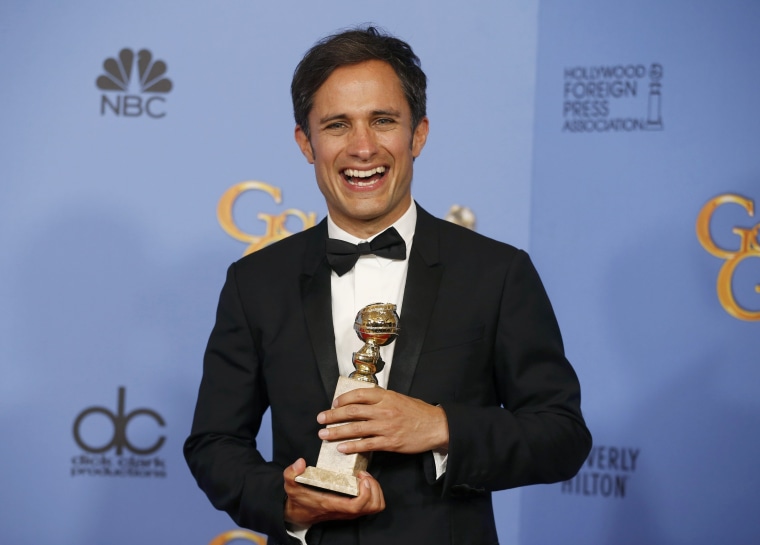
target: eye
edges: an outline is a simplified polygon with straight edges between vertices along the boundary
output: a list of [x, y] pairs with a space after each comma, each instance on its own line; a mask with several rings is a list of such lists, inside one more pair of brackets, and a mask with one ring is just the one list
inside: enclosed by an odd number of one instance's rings
[[321, 130], [326, 134], [331, 135], [338, 136], [346, 134], [349, 129], [349, 124], [345, 121], [337, 120], [339, 121], [332, 121], [323, 126]]
[[396, 120], [392, 118], [386, 117], [382, 117], [375, 120], [374, 124], [382, 128], [389, 128], [394, 125], [396, 124]]

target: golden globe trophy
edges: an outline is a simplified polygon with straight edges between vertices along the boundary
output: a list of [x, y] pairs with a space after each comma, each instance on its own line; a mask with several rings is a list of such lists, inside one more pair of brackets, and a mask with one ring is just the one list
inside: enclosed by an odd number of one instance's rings
[[[347, 377], [339, 377], [333, 400], [346, 392], [359, 388], [379, 388], [375, 374], [383, 369], [384, 363], [380, 356], [380, 347], [391, 343], [397, 338], [399, 318], [394, 304], [375, 303], [362, 308], [355, 318], [354, 329], [358, 336], [366, 344], [357, 352], [353, 353], [352, 361], [356, 370]], [[344, 454], [338, 451], [337, 447], [342, 441], [332, 441], [323, 440], [316, 467], [310, 466], [294, 480], [300, 483], [357, 497], [359, 493], [357, 474], [367, 468], [371, 453]], [[344, 423], [330, 424], [328, 427], [339, 426]]]

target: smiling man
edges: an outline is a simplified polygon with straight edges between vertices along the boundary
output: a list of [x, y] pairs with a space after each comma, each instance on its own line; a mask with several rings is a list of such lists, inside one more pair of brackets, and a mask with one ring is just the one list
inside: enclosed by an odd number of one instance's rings
[[296, 139], [307, 160], [314, 165], [318, 185], [325, 198], [331, 219], [341, 228], [359, 238], [369, 238], [396, 222], [411, 206], [411, 186], [414, 160], [424, 148], [428, 132], [428, 121], [426, 117], [414, 122], [399, 79], [390, 65], [377, 59], [336, 68], [313, 96], [313, 107], [308, 115], [308, 130], [300, 125], [296, 126]]
[[[580, 410], [580, 389], [576, 375], [564, 355], [560, 333], [544, 288], [526, 253], [430, 216], [411, 199], [413, 164], [424, 148], [429, 128], [426, 112], [426, 78], [409, 44], [370, 27], [335, 34], [317, 43], [297, 66], [292, 83], [296, 142], [314, 171], [329, 214], [319, 225], [242, 259], [229, 268], [207, 350], [192, 432], [184, 447], [193, 476], [215, 506], [228, 512], [239, 525], [268, 534], [270, 543], [355, 544], [497, 543], [490, 491], [569, 479], [582, 465], [592, 442]], [[385, 367], [377, 376], [382, 388], [350, 391], [331, 403], [337, 379], [352, 372], [351, 354], [362, 346], [351, 327], [358, 309], [379, 301], [398, 305], [401, 329], [397, 342], [381, 349]], [[370, 470], [361, 474], [358, 497], [348, 497], [297, 484], [295, 478], [316, 462], [322, 439], [339, 442], [342, 453], [373, 452]], [[273, 460], [267, 462], [256, 448], [256, 437], [266, 408], [272, 412]], [[333, 247], [355, 245], [355, 256], [334, 255]]]

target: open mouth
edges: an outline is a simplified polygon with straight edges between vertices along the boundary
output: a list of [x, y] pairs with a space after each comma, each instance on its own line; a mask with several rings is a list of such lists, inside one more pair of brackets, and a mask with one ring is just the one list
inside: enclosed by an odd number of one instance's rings
[[385, 175], [386, 167], [382, 166], [367, 170], [347, 169], [343, 170], [343, 176], [349, 184], [360, 187], [367, 187], [372, 185], [381, 179]]

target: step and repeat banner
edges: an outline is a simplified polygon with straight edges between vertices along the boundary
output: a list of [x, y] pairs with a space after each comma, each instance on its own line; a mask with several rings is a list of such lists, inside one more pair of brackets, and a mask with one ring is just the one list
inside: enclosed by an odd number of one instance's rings
[[[429, 78], [430, 139], [415, 166], [414, 197], [431, 213], [469, 224], [479, 232], [530, 250], [555, 306], [570, 357], [582, 381], [584, 411], [596, 443], [579, 475], [568, 482], [496, 493], [494, 502], [501, 544], [674, 544], [753, 543], [760, 539], [756, 453], [760, 446], [760, 219], [760, 113], [755, 96], [760, 84], [760, 5], [753, 1], [573, 2], [389, 0], [376, 7], [343, 0], [327, 2], [234, 0], [170, 2], [77, 0], [66, 3], [14, 0], [0, 4], [0, 100], [4, 114], [0, 129], [0, 493], [0, 541], [4, 543], [262, 545], [267, 538], [236, 527], [225, 514], [214, 510], [188, 473], [180, 450], [190, 428], [204, 350], [226, 268], [242, 255], [315, 224], [326, 212], [312, 172], [294, 142], [289, 87], [294, 67], [314, 41], [341, 28], [371, 21], [412, 43]], [[259, 444], [266, 456], [272, 451], [267, 422]]]
[[626, 2], [542, 0], [540, 5], [531, 219], [531, 249], [560, 319], [570, 359], [576, 363], [583, 388], [583, 408], [594, 437], [594, 447], [579, 475], [567, 483], [527, 488], [522, 494], [521, 544], [703, 544], [760, 542], [758, 450], [760, 446], [760, 213], [760, 114], [756, 91], [760, 86], [760, 6], [757, 2], [653, 1]]
[[[215, 511], [192, 479], [180, 451], [189, 429], [201, 372], [201, 360], [228, 265], [246, 253], [322, 220], [326, 211], [311, 168], [296, 147], [289, 91], [292, 72], [305, 51], [321, 37], [349, 26], [371, 21], [413, 44], [429, 77], [430, 139], [417, 163], [413, 194], [431, 213], [472, 221], [479, 232], [527, 247], [538, 6], [523, 2], [390, 0], [382, 3], [230, 0], [167, 2], [141, 0], [56, 2], [11, 0], [0, 3], [0, 102], [4, 114], [0, 129], [0, 458], [0, 542], [87, 545], [167, 544], [206, 545], [263, 543], [263, 537], [237, 529], [226, 514]], [[496, 499], [500, 536], [505, 543], [517, 543], [520, 492], [500, 492]], [[260, 443], [265, 456], [272, 452], [267, 423]]]

